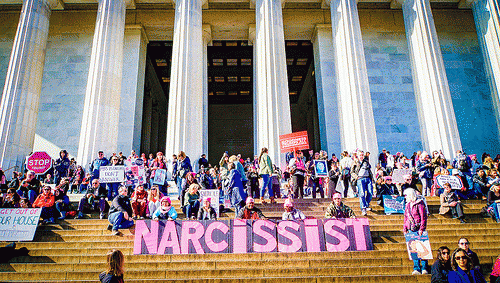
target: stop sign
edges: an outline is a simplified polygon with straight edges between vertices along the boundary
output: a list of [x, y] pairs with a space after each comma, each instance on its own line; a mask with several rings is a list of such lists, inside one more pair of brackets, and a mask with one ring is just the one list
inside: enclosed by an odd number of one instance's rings
[[34, 152], [34, 153], [30, 155], [27, 159], [26, 165], [27, 169], [33, 171], [37, 174], [43, 174], [49, 170], [52, 166], [52, 160], [50, 156], [45, 152]]

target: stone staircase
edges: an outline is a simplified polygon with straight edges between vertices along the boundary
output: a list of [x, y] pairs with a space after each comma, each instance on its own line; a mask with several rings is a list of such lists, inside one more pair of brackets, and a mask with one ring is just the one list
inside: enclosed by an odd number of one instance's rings
[[[26, 247], [31, 250], [29, 256], [16, 258], [5, 264], [0, 264], [0, 282], [98, 282], [98, 274], [105, 269], [106, 253], [112, 249], [120, 249], [125, 255], [125, 282], [132, 282], [284, 282], [430, 282], [430, 275], [411, 276], [412, 263], [408, 258], [402, 229], [403, 215], [385, 215], [381, 207], [372, 202], [373, 210], [366, 216], [370, 221], [370, 226], [374, 247], [374, 251], [328, 253], [267, 253], [233, 254], [177, 255], [133, 255], [133, 235], [131, 230], [122, 230], [124, 236], [113, 236], [107, 229], [107, 220], [91, 219], [57, 221], [57, 224], [40, 226], [37, 231], [33, 242], [18, 243], [17, 247]], [[464, 208], [467, 219], [467, 224], [460, 224], [458, 220], [447, 218], [437, 214], [439, 207], [439, 198], [432, 197], [427, 199], [431, 214], [428, 221], [428, 230], [433, 250], [437, 250], [438, 246], [446, 245], [453, 250], [461, 236], [467, 237], [471, 243], [471, 248], [478, 254], [485, 275], [489, 275], [493, 262], [500, 252], [500, 225], [491, 219], [482, 218], [478, 213], [484, 205], [484, 201], [474, 200], [464, 202]], [[296, 201], [296, 206], [310, 217], [323, 218], [329, 199], [318, 200], [307, 199]], [[279, 200], [277, 204], [258, 205], [267, 217], [274, 219], [280, 218], [283, 210], [283, 200]], [[345, 203], [354, 209], [356, 215], [360, 215], [358, 199], [346, 199]], [[230, 219], [234, 214], [230, 212], [221, 214], [222, 218]], [[174, 206], [178, 207], [178, 201], [173, 201]], [[182, 220], [183, 214], [179, 211]]]

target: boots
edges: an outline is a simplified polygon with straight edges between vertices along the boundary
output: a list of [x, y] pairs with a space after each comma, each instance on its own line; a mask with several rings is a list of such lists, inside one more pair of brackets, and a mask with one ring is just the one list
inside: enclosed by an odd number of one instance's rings
[[268, 203], [264, 200], [264, 197], [259, 198], [261, 199], [261, 204], [263, 204], [263, 205]]
[[271, 204], [275, 204], [276, 202], [274, 198], [275, 197], [270, 197], [270, 202]]

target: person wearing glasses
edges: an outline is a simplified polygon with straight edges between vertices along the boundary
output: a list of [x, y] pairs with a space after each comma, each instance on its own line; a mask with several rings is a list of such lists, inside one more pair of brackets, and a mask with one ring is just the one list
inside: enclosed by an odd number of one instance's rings
[[448, 283], [448, 273], [452, 270], [451, 265], [450, 254], [450, 250], [447, 246], [443, 246], [438, 249], [437, 255], [437, 259], [434, 263], [431, 268], [431, 283]]
[[461, 248], [457, 248], [452, 255], [452, 266], [453, 270], [449, 272], [448, 277], [448, 283], [484, 283], [486, 282], [482, 274], [477, 270], [473, 268], [473, 264], [471, 259], [465, 250]]
[[476, 253], [470, 249], [470, 243], [468, 239], [464, 237], [463, 237], [459, 239], [458, 243], [458, 247], [464, 249], [465, 251], [472, 261], [471, 263], [473, 264], [473, 268], [479, 271], [481, 270], [480, 263], [478, 257]]
[[97, 158], [92, 162], [90, 167], [90, 171], [92, 174], [91, 181], [95, 179], [99, 179], [99, 168], [102, 166], [106, 166], [109, 164], [109, 160], [105, 157], [103, 151], [98, 151], [98, 158]]

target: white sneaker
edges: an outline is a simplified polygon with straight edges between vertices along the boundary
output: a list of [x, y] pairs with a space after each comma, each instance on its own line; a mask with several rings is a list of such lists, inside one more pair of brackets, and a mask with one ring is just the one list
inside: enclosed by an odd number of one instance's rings
[[420, 275], [421, 273], [417, 270], [413, 270], [412, 275]]
[[373, 209], [369, 207], [365, 209], [368, 211], [371, 211]]
[[427, 270], [423, 270], [421, 274], [423, 275], [428, 274]]
[[366, 209], [362, 209], [361, 214], [363, 215], [361, 216], [366, 216], [367, 214]]

